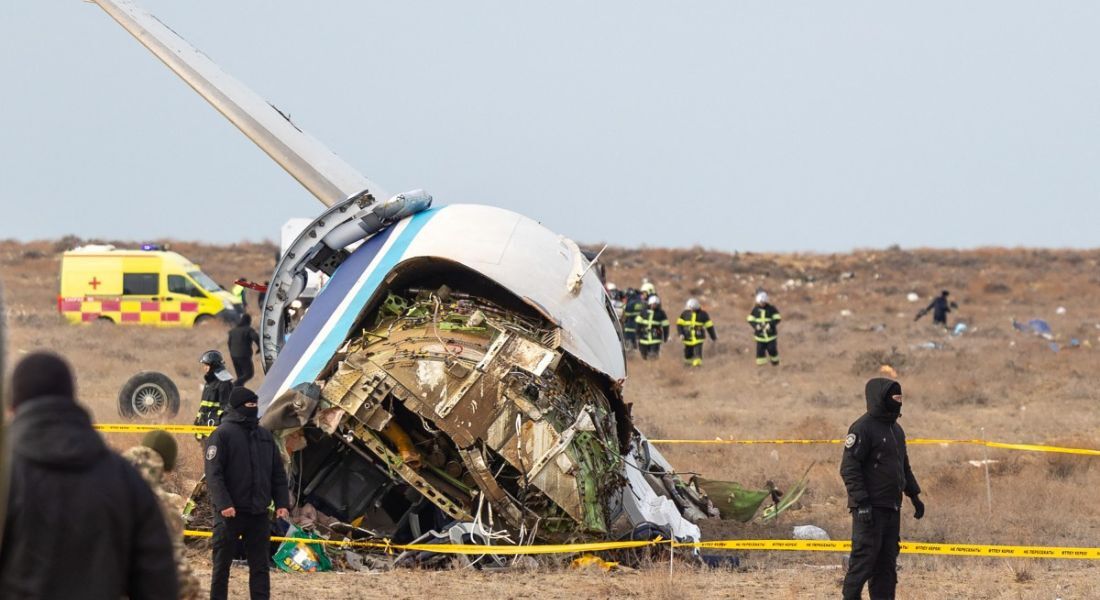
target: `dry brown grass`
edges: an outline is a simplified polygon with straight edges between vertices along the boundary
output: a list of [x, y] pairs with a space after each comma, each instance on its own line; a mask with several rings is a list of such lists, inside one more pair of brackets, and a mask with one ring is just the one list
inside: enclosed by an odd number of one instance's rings
[[[641, 429], [653, 438], [839, 438], [864, 408], [862, 385], [884, 359], [898, 368], [908, 398], [902, 423], [910, 437], [975, 438], [983, 427], [989, 439], [1100, 448], [1096, 345], [1100, 344], [1099, 251], [1076, 252], [986, 249], [971, 251], [864, 251], [840, 255], [734, 255], [697, 250], [607, 250], [610, 278], [622, 287], [653, 278], [673, 318], [690, 292], [700, 297], [717, 324], [721, 343], [708, 349], [702, 370], [684, 370], [675, 344], [654, 364], [631, 358], [626, 393]], [[903, 519], [903, 537], [914, 540], [1012, 544], [1097, 546], [1100, 539], [1100, 504], [1094, 500], [1100, 477], [1091, 457], [1021, 453], [990, 449], [994, 513], [988, 513], [983, 472], [966, 462], [984, 458], [983, 448], [914, 446], [910, 454], [929, 509], [924, 520]], [[756, 553], [743, 556], [747, 570], [710, 572], [678, 567], [671, 585], [665, 567], [611, 575], [548, 570], [522, 577], [402, 571], [383, 575], [275, 576], [276, 593], [338, 598], [377, 597], [384, 588], [409, 596], [436, 595], [440, 587], [453, 597], [749, 597], [794, 598], [838, 596], [839, 554]], [[219, 326], [193, 331], [66, 326], [55, 317], [58, 257], [54, 242], [27, 244], [0, 242], [0, 276], [7, 287], [12, 356], [45, 347], [66, 354], [78, 371], [80, 395], [99, 421], [116, 421], [115, 398], [122, 381], [140, 369], [158, 369], [175, 378], [185, 398], [178, 423], [191, 420], [198, 389], [197, 358], [205, 348], [224, 348], [225, 330]], [[670, 446], [661, 449], [679, 469], [758, 486], [770, 478], [783, 487], [813, 463], [811, 486], [800, 505], [773, 526], [714, 526], [711, 532], [726, 537], [788, 537], [794, 524], [817, 524], [840, 540], [850, 532], [835, 446]], [[1090, 563], [902, 556], [901, 597], [1031, 598], [1035, 597], [1100, 598], [1100, 571]], [[782, 367], [755, 368], [745, 315], [757, 286], [766, 287], [785, 317], [780, 340]], [[238, 275], [266, 279], [273, 260], [269, 246], [212, 247], [175, 245], [222, 283]], [[914, 290], [925, 299], [945, 286], [950, 289], [972, 331], [957, 339], [911, 317], [926, 302], [908, 303], [904, 295]], [[1012, 331], [1009, 319], [1047, 318], [1063, 345], [1073, 336], [1092, 346], [1052, 353], [1044, 341]], [[196, 475], [201, 465], [197, 444], [183, 436], [179, 488]], [[111, 439], [120, 448], [134, 440], [118, 434]], [[937, 351], [916, 347], [931, 340], [944, 346]]]

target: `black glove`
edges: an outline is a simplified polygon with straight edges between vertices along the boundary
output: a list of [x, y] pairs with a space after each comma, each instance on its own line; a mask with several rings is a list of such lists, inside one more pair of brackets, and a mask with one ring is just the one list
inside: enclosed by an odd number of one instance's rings
[[869, 525], [873, 523], [872, 507], [868, 505], [858, 507], [856, 511], [856, 518], [862, 523]]
[[910, 499], [915, 509], [914, 518], [921, 519], [924, 515], [925, 511], [925, 507], [924, 503], [920, 500], [918, 495], [915, 494], [910, 497]]

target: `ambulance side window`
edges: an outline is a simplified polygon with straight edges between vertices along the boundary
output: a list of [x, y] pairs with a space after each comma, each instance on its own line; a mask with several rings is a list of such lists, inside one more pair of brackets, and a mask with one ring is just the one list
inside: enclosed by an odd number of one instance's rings
[[169, 293], [180, 294], [192, 297], [206, 297], [191, 281], [184, 277], [179, 275], [168, 275], [167, 280]]
[[123, 273], [123, 295], [157, 295], [159, 291], [158, 281], [159, 277], [159, 273]]

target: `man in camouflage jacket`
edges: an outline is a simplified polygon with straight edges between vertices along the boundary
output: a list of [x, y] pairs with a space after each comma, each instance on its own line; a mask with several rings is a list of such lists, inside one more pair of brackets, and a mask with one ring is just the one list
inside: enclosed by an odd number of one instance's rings
[[179, 584], [179, 599], [184, 600], [197, 600], [203, 595], [198, 579], [191, 570], [186, 558], [183, 534], [184, 530], [183, 512], [185, 501], [181, 496], [164, 490], [164, 473], [174, 468], [177, 448], [174, 438], [163, 430], [150, 431], [145, 437], [141, 445], [129, 449], [123, 455], [140, 473], [159, 500], [173, 546]]

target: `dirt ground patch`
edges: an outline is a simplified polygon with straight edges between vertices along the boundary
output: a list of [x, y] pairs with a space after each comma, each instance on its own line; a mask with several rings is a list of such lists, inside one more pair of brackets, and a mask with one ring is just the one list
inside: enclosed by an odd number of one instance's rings
[[[1004, 441], [1100, 447], [1100, 392], [1096, 372], [1100, 334], [1100, 251], [975, 250], [971, 251], [865, 251], [835, 255], [728, 254], [701, 250], [607, 250], [608, 277], [623, 289], [650, 277], [674, 317], [689, 294], [699, 297], [716, 322], [720, 343], [707, 347], [704, 367], [685, 371], [674, 344], [654, 363], [631, 357], [625, 391], [640, 429], [655, 438], [840, 438], [864, 409], [863, 383], [880, 361], [894, 361], [907, 395], [902, 425], [912, 438], [986, 438]], [[913, 446], [910, 455], [929, 513], [918, 522], [905, 507], [902, 538], [915, 541], [1076, 546], [1096, 546], [1100, 536], [1100, 504], [1094, 500], [1100, 477], [1095, 458], [989, 450], [994, 511], [988, 512], [983, 470], [968, 463], [987, 456], [981, 447]], [[742, 571], [699, 571], [679, 566], [670, 582], [666, 566], [608, 575], [550, 569], [521, 574], [401, 571], [374, 575], [342, 573], [305, 576], [274, 575], [276, 596], [343, 598], [451, 596], [489, 598], [735, 597], [804, 598], [837, 597], [840, 555], [791, 553], [745, 553]], [[225, 329], [219, 326], [184, 331], [64, 325], [55, 312], [60, 248], [56, 242], [0, 242], [0, 279], [5, 284], [12, 359], [38, 348], [64, 353], [77, 368], [79, 396], [99, 422], [118, 422], [115, 399], [122, 383], [137, 370], [158, 369], [174, 377], [184, 397], [178, 423], [190, 423], [199, 397], [198, 357], [207, 348], [225, 348]], [[794, 525], [815, 524], [839, 540], [850, 534], [836, 446], [707, 446], [665, 446], [660, 449], [678, 469], [758, 487], [770, 479], [782, 488], [797, 479], [811, 463], [810, 487], [799, 506], [772, 525], [722, 526], [722, 537], [788, 538]], [[1100, 571], [1089, 562], [902, 557], [901, 598], [1100, 598]], [[239, 275], [265, 280], [273, 263], [270, 245], [210, 246], [174, 244], [223, 284]], [[781, 367], [755, 367], [746, 315], [756, 288], [765, 287], [784, 316], [780, 332]], [[968, 331], [959, 337], [912, 317], [943, 287], [951, 290]], [[187, 490], [202, 466], [197, 443], [181, 435], [181, 467], [171, 483], [179, 491]], [[1047, 319], [1055, 333], [1053, 342], [1015, 331], [1010, 320]], [[121, 449], [135, 442], [132, 436], [113, 434], [110, 442]], [[243, 595], [244, 571], [235, 571], [234, 590]], [[922, 299], [911, 304], [905, 296], [912, 291]]]
[[[839, 597], [843, 573], [841, 564], [823, 565], [785, 561], [781, 564], [764, 564], [740, 570], [702, 571], [684, 568], [675, 569], [671, 576], [666, 567], [621, 573], [581, 573], [562, 571], [538, 571], [521, 575], [470, 571], [427, 572], [419, 571], [397, 571], [378, 574], [330, 573], [308, 575], [272, 574], [273, 597], [304, 597], [346, 600], [365, 598], [436, 598], [442, 595], [457, 600], [475, 600], [536, 598], [551, 600], [646, 598], [674, 600], [689, 598], [734, 598], [779, 600], [828, 599]], [[1063, 569], [1048, 565], [995, 563], [956, 565], [927, 565], [902, 559], [899, 575], [899, 599], [961, 598], [979, 599], [1094, 598], [1100, 593], [1100, 570], [1094, 567]], [[244, 597], [247, 592], [245, 568], [233, 569], [230, 595]], [[199, 571], [205, 582], [210, 571]]]

